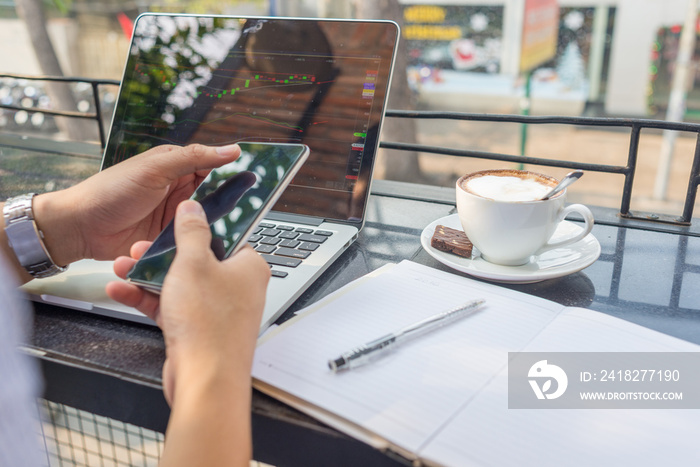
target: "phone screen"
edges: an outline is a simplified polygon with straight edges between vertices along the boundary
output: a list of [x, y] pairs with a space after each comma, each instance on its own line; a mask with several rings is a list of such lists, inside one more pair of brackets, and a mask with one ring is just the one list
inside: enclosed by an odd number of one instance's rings
[[[212, 233], [211, 249], [220, 261], [239, 249], [260, 221], [269, 210], [296, 173], [309, 153], [308, 146], [301, 144], [264, 143], [248, 143], [240, 142], [241, 154], [236, 161], [213, 170], [199, 186], [191, 198], [200, 202], [206, 214]], [[143, 256], [127, 275], [129, 280], [148, 289], [159, 291], [176, 253], [173, 222], [170, 222]]]

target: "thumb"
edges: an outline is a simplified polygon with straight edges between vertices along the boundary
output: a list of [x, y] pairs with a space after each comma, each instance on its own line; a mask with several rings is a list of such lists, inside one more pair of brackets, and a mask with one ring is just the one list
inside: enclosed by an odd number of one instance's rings
[[212, 236], [205, 212], [202, 207], [198, 202], [191, 200], [187, 200], [179, 203], [176, 213], [174, 223], [175, 242], [178, 250], [178, 256], [188, 258], [201, 258], [205, 251], [211, 254], [210, 245]]

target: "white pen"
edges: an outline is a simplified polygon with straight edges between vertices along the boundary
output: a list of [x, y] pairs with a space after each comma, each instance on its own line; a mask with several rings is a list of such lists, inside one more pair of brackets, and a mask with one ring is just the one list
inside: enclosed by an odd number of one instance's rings
[[364, 364], [409, 339], [436, 329], [444, 325], [474, 313], [486, 302], [482, 298], [445, 312], [440, 313], [403, 328], [396, 332], [381, 337], [342, 354], [338, 357], [328, 361], [329, 368], [334, 372], [353, 368]]

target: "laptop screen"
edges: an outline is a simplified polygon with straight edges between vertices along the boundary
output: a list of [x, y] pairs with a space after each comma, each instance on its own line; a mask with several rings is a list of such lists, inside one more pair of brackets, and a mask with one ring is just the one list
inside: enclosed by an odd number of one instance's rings
[[272, 210], [355, 223], [362, 222], [387, 94], [398, 35], [397, 25], [387, 21], [369, 21], [144, 14], [137, 19], [103, 163], [105, 168], [157, 145], [198, 143], [216, 145], [246, 141], [298, 142], [307, 144], [311, 150], [310, 157]]

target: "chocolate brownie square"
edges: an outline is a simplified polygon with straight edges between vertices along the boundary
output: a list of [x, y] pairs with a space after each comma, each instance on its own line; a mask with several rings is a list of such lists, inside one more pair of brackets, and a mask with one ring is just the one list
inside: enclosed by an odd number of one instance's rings
[[434, 233], [431, 239], [431, 246], [436, 249], [471, 259], [473, 245], [466, 235], [463, 231], [454, 229], [441, 225], [437, 225]]

